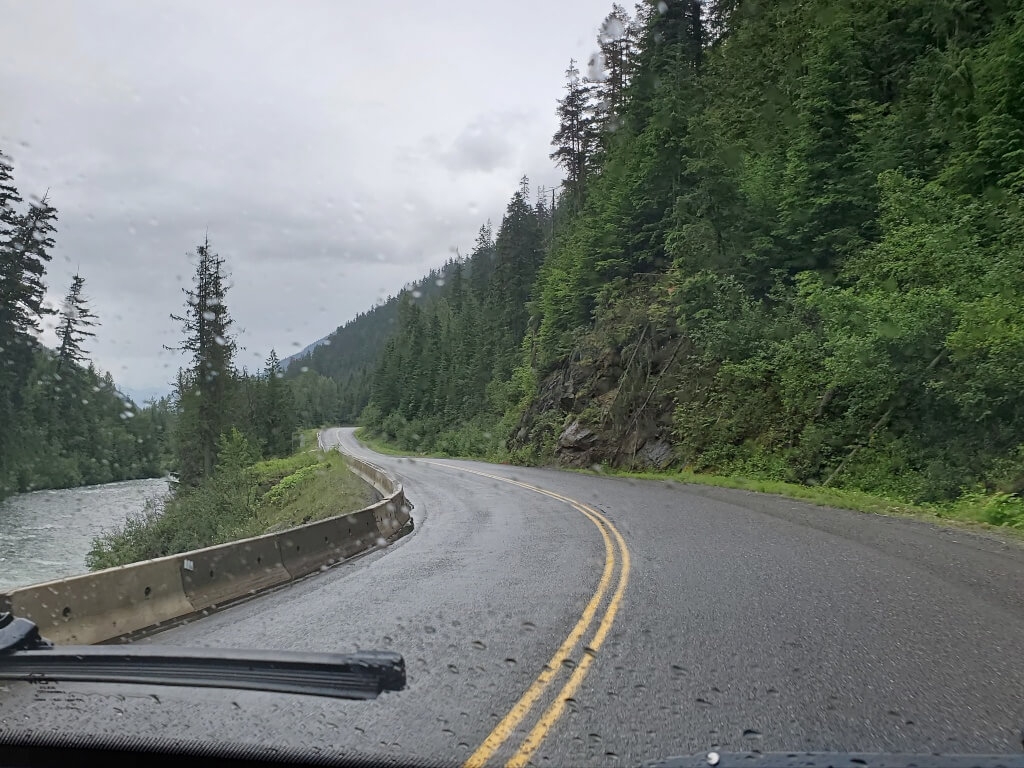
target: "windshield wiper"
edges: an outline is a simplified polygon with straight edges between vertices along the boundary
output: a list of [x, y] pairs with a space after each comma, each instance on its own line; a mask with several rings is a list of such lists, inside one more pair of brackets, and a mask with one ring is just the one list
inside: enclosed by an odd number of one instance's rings
[[351, 654], [313, 653], [157, 646], [108, 645], [104, 646], [56, 646], [40, 636], [37, 626], [27, 619], [14, 617], [9, 613], [0, 613], [0, 680], [31, 681], [68, 681], [241, 689], [356, 699], [371, 699], [386, 691], [403, 690], [406, 681], [405, 664], [401, 654], [384, 651], [368, 651]]

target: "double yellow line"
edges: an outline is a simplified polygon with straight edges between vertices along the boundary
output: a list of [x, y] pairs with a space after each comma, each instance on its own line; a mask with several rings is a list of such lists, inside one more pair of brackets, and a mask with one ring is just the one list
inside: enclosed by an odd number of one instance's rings
[[[574, 697], [613, 624], [627, 586], [630, 570], [630, 555], [624, 539], [612, 523], [597, 509], [576, 500], [530, 484], [480, 471], [427, 460], [432, 465], [470, 473], [507, 483], [562, 501], [585, 516], [598, 528], [605, 546], [605, 565], [596, 589], [576, 624], [534, 681], [464, 764], [464, 768], [479, 768], [486, 765], [533, 709], [559, 672], [567, 666], [573, 666], [573, 671], [556, 696], [548, 705], [520, 745], [506, 763], [506, 768], [524, 768], [565, 710], [567, 701]], [[589, 641], [583, 648], [581, 657], [574, 663], [572, 658], [577, 647], [592, 625], [612, 582], [617, 564], [619, 568], [617, 584]]]

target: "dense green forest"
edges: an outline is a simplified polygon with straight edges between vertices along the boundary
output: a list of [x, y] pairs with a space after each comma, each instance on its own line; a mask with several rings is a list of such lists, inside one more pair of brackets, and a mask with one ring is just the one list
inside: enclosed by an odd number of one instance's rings
[[[1017, 505], [1024, 486], [1024, 236], [1024, 11], [1019, 0], [820, 0], [762, 3], [751, 0], [668, 0], [639, 5], [633, 14], [616, 5], [601, 26], [597, 52], [583, 73], [571, 62], [551, 155], [566, 177], [553, 207], [523, 184], [514, 194], [496, 234], [483, 229], [470, 256], [449, 266], [442, 291], [428, 298], [406, 290], [387, 306], [387, 321], [370, 330], [373, 311], [344, 327], [348, 338], [318, 349], [303, 366], [336, 379], [346, 415], [370, 392], [362, 417], [369, 431], [403, 448], [582, 466], [683, 468], [861, 490], [911, 502], [944, 502], [975, 493]], [[371, 374], [365, 373], [368, 351], [378, 350]]]
[[[59, 312], [44, 305], [44, 277], [55, 243], [57, 212], [45, 196], [26, 205], [15, 184], [11, 162], [0, 153], [0, 499], [12, 493], [42, 488], [57, 488], [155, 476], [165, 471], [167, 434], [170, 418], [168, 402], [158, 401], [140, 408], [118, 390], [110, 374], [98, 371], [89, 360], [84, 346], [99, 324], [86, 299], [84, 277], [75, 275]], [[45, 348], [39, 341], [42, 319], [56, 314], [58, 349]]]
[[[287, 360], [286, 375], [292, 384], [299, 416], [304, 425], [311, 426], [329, 423], [355, 423], [371, 396], [373, 370], [380, 350], [397, 329], [399, 296], [388, 296], [384, 301], [357, 316], [317, 343], [315, 348]], [[451, 259], [442, 268], [430, 271], [426, 277], [405, 287], [403, 293], [427, 302], [439, 296], [457, 261]]]

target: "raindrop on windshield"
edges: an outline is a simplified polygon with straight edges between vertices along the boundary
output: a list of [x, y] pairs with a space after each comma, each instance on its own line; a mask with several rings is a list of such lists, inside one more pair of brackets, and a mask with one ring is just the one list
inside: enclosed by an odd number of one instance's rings
[[472, 640], [471, 645], [476, 649], [481, 650], [486, 649], [486, 645], [482, 641], [478, 640]]
[[618, 41], [624, 38], [626, 34], [626, 28], [621, 18], [614, 16], [610, 16], [603, 24], [599, 34], [599, 40], [603, 43], [608, 43]]
[[660, 15], [664, 15], [668, 10], [668, 5], [665, 0], [661, 0], [658, 4], [657, 8]]
[[522, 628], [526, 631], [533, 631], [536, 629], [536, 625], [529, 621], [523, 621], [522, 624]]
[[216, 316], [214, 312], [209, 310], [205, 310], [202, 314], [203, 319], [209, 321], [214, 320]]
[[719, 754], [716, 752], [709, 752], [707, 756], [707, 761], [709, 765], [714, 766], [718, 765], [720, 758]]

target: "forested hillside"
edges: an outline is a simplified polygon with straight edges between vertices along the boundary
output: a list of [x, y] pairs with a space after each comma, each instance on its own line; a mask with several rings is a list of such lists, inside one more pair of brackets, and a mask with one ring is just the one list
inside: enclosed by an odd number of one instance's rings
[[[165, 440], [169, 419], [167, 401], [156, 402], [140, 408], [118, 391], [109, 373], [100, 373], [89, 361], [86, 346], [100, 322], [87, 303], [84, 277], [76, 275], [58, 312], [43, 305], [46, 265], [52, 258], [58, 213], [45, 196], [25, 204], [15, 184], [12, 164], [0, 153], [0, 498], [19, 491], [90, 484], [160, 475], [165, 469]], [[42, 318], [55, 315], [59, 346], [55, 351], [43, 346], [38, 339]]]
[[309, 426], [331, 423], [354, 423], [370, 400], [374, 367], [385, 344], [396, 333], [401, 296], [406, 295], [418, 302], [429, 303], [443, 293], [443, 287], [459, 263], [460, 274], [465, 265], [461, 259], [448, 261], [442, 268], [432, 271], [418, 282], [407, 285], [398, 296], [392, 296], [354, 318], [317, 343], [313, 349], [308, 349], [289, 359], [283, 366], [295, 392], [297, 405], [303, 423]]
[[[486, 231], [433, 299], [403, 292], [396, 302], [397, 326], [376, 360], [364, 423], [373, 432], [402, 447], [583, 466], [680, 467], [863, 490], [909, 501], [941, 501], [976, 492], [1016, 494], [1024, 489], [1024, 158], [1024, 22], [1020, 0], [997, 4], [973, 0], [868, 0], [755, 3], [750, 0], [667, 0], [626, 11], [616, 6], [602, 25], [598, 52], [582, 74], [570, 64], [551, 156], [566, 175], [554, 211], [533, 199], [526, 184], [515, 193], [492, 242]], [[344, 382], [356, 368], [329, 373]]]

